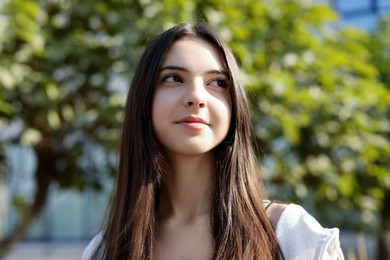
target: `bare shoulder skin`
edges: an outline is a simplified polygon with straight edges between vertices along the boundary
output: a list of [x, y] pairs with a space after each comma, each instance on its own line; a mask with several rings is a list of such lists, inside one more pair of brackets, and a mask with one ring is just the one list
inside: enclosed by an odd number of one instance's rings
[[272, 226], [276, 229], [277, 224], [280, 217], [283, 212], [287, 206], [287, 204], [276, 203], [272, 203], [267, 209], [266, 211], [267, 215], [271, 222]]

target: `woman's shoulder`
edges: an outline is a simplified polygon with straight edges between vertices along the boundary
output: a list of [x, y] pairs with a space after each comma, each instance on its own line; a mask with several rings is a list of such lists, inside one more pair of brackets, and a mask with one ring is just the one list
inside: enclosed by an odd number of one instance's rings
[[344, 259], [340, 246], [339, 237], [339, 230], [336, 228], [325, 228], [301, 206], [294, 204], [282, 204], [274, 203], [266, 211], [270, 210], [271, 214], [269, 214], [271, 220], [275, 228], [277, 237], [280, 244], [285, 255], [286, 259]]

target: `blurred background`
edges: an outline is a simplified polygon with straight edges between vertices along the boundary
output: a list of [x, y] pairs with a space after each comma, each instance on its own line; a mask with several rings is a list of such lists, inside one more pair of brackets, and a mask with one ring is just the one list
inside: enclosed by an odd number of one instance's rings
[[162, 0], [99, 0], [89, 1], [67, 0], [0, 0], [0, 259], [79, 259], [86, 244], [100, 229], [110, 197], [117, 160], [118, 132], [129, 83], [145, 45], [153, 36], [177, 23], [205, 21], [218, 30], [234, 51], [242, 69], [242, 76], [251, 100], [252, 117], [258, 155], [263, 165], [263, 175], [270, 198], [302, 205], [326, 227], [340, 227], [342, 246], [346, 259], [389, 259], [390, 171], [390, 0], [338, 0], [328, 1], [292, 0]]

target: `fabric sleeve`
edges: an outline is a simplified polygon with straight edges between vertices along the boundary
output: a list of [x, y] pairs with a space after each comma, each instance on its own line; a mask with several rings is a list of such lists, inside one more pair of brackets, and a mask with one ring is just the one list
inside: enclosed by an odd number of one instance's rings
[[343, 260], [344, 258], [340, 247], [339, 236], [339, 230], [335, 228], [328, 229], [321, 226], [316, 219], [315, 219], [300, 206], [295, 204], [291, 204], [286, 207], [279, 220], [276, 229], [276, 234], [286, 260], [293, 260], [297, 259], [302, 260]]
[[101, 242], [103, 238], [102, 232], [100, 232], [92, 239], [88, 245], [84, 250], [82, 255], [81, 260], [90, 260], [94, 253], [94, 252], [98, 246]]

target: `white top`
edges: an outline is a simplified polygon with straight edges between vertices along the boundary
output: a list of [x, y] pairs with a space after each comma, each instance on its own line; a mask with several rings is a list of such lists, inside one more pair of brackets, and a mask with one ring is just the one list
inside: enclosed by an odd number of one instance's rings
[[[344, 260], [343, 254], [340, 247], [339, 236], [339, 230], [335, 228], [330, 229], [324, 228], [308, 213], [299, 205], [289, 204], [284, 210], [279, 219], [276, 229], [276, 235], [280, 244], [286, 260]], [[102, 233], [97, 234], [83, 252], [82, 260], [89, 260], [98, 244], [102, 241]]]
[[307, 213], [301, 206], [293, 204], [289, 204], [284, 210], [279, 219], [276, 229], [276, 235], [280, 244], [286, 260], [310, 260], [314, 259], [327, 260], [343, 260], [344, 258], [340, 247], [339, 236], [339, 230], [335, 228], [330, 229], [322, 227], [317, 220]]

